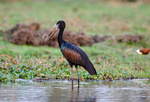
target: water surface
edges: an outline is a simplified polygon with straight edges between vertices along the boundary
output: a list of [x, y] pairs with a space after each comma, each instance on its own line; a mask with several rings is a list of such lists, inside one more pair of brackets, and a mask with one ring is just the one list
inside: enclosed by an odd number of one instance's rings
[[119, 81], [113, 81], [109, 82], [105, 81], [97, 81], [81, 82], [80, 84], [80, 88], [78, 88], [77, 83], [75, 80], [74, 85], [73, 91], [71, 86], [72, 86], [70, 81], [55, 80], [38, 82], [34, 82], [30, 80], [20, 80], [20, 79], [15, 82], [17, 83], [6, 83], [8, 84], [1, 83], [0, 86], [0, 102], [150, 102], [150, 81], [146, 80], [139, 80]]

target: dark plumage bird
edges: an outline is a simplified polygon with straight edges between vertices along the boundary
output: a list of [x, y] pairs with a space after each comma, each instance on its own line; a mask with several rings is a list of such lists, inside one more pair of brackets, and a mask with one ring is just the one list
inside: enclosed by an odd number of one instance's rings
[[73, 67], [72, 69], [73, 65], [74, 65], [76, 69], [78, 77], [78, 86], [79, 84], [79, 78], [78, 71], [77, 67], [78, 65], [84, 67], [84, 69], [88, 71], [91, 75], [97, 75], [97, 73], [93, 65], [84, 51], [78, 47], [63, 40], [63, 34], [65, 27], [65, 22], [62, 20], [61, 20], [57, 22], [51, 31], [46, 38], [45, 41], [46, 43], [59, 29], [58, 40], [59, 46], [61, 50], [62, 53], [69, 63], [71, 67], [72, 81], [73, 83]]

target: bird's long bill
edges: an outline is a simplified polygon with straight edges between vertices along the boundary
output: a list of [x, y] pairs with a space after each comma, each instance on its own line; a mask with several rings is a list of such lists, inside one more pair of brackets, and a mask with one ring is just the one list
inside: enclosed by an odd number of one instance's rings
[[53, 35], [57, 32], [58, 28], [58, 24], [56, 24], [52, 29], [48, 35], [47, 36], [45, 40], [45, 42], [46, 42], [51, 39]]

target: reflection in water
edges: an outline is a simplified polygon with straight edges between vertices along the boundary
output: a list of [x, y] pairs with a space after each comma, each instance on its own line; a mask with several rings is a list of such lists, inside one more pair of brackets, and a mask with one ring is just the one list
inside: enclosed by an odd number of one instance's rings
[[0, 102], [42, 102], [40, 101], [47, 102], [107, 102], [150, 102], [150, 81], [142, 81], [138, 80], [126, 81], [115, 81], [109, 82], [105, 81], [101, 81], [95, 82], [97, 81], [84, 82], [80, 82], [80, 88], [78, 88], [78, 84], [75, 80], [74, 83], [74, 87], [72, 90], [71, 83], [72, 82], [66, 81], [51, 81], [35, 82], [23, 80], [19, 80], [15, 83], [0, 84]]

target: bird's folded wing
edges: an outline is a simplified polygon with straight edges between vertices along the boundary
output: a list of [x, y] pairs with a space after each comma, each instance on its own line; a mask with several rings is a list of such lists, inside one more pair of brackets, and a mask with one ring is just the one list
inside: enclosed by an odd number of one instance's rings
[[62, 51], [63, 54], [66, 59], [70, 62], [74, 63], [75, 64], [82, 65], [83, 67], [84, 64], [82, 60], [81, 55], [74, 49], [68, 48], [64, 48]]

